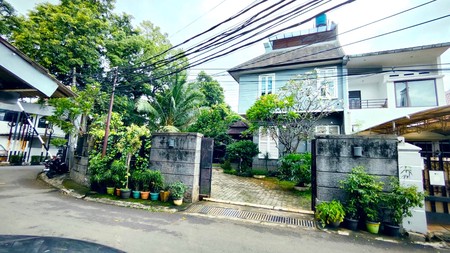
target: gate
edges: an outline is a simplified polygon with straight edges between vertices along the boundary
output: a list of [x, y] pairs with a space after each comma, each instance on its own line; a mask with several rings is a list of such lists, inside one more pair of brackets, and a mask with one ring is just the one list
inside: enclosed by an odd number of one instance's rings
[[424, 190], [428, 193], [426, 197], [425, 196], [427, 216], [427, 222], [429, 223], [450, 224], [449, 204], [450, 202], [450, 185], [449, 181], [450, 175], [450, 159], [441, 156], [435, 157], [427, 156], [424, 160], [425, 167], [423, 173]]
[[210, 138], [202, 138], [201, 149], [200, 171], [199, 190], [199, 199], [201, 200], [205, 197], [210, 197], [211, 193], [212, 166], [213, 156], [214, 139]]

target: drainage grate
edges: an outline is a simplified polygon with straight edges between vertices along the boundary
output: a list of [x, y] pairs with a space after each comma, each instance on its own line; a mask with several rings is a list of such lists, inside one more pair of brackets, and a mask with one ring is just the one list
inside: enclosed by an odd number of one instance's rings
[[197, 213], [215, 216], [230, 217], [251, 220], [255, 220], [265, 222], [277, 223], [282, 224], [292, 225], [304, 227], [315, 227], [315, 221], [311, 220], [305, 220], [294, 218], [267, 214], [254, 212], [236, 210], [236, 209], [213, 207], [201, 205], [194, 205], [190, 207], [184, 212], [191, 213]]

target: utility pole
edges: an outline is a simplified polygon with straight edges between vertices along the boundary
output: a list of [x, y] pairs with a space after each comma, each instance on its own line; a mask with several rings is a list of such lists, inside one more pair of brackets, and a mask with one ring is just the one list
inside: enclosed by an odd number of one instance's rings
[[110, 123], [113, 106], [114, 100], [114, 95], [116, 83], [117, 81], [118, 69], [116, 66], [115, 71], [113, 83], [112, 91], [109, 108], [106, 124], [105, 130], [105, 134], [104, 138], [102, 154], [102, 159], [106, 154], [106, 152], [108, 140], [110, 129]]

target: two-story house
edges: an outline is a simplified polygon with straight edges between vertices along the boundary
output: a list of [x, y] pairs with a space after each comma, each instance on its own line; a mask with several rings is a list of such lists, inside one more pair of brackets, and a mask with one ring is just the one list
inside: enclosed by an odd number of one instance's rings
[[[440, 56], [450, 47], [450, 43], [446, 43], [354, 55], [345, 55], [337, 38], [336, 24], [320, 23], [316, 18], [316, 28], [296, 34], [286, 34], [269, 38], [269, 42], [265, 43], [266, 53], [228, 70], [230, 74], [239, 84], [239, 90], [238, 113], [244, 116], [246, 112], [261, 95], [274, 93], [296, 75], [300, 75], [316, 69], [319, 79], [326, 79], [329, 85], [328, 91], [332, 98], [340, 101], [329, 116], [321, 120], [316, 127], [316, 134], [353, 134], [389, 120], [434, 107], [446, 104], [443, 77], [440, 71]], [[259, 166], [263, 164], [264, 154], [269, 151], [269, 159], [278, 159], [279, 151], [274, 140], [260, 131], [254, 138], [261, 152], [258, 158], [254, 160], [254, 165]], [[308, 150], [307, 142], [297, 150], [300, 152]]]
[[[239, 93], [238, 114], [245, 116], [246, 112], [261, 95], [275, 93], [291, 79], [309, 72], [316, 71], [319, 79], [327, 81], [327, 93], [331, 99], [342, 102], [347, 95], [345, 84], [346, 74], [345, 65], [346, 61], [344, 53], [337, 39], [337, 28], [335, 24], [318, 23], [316, 28], [296, 34], [286, 34], [270, 38], [269, 43], [265, 43], [266, 53], [228, 70], [230, 74], [239, 84]], [[338, 101], [335, 108], [330, 108], [331, 114], [321, 120], [315, 129], [322, 134], [345, 134], [344, 119], [344, 103]], [[255, 159], [253, 163], [263, 163], [264, 154], [268, 153], [269, 158], [273, 161], [279, 158], [279, 152], [275, 140], [261, 130], [258, 135], [254, 135], [254, 142], [258, 144], [260, 152], [259, 159]], [[298, 148], [300, 152], [308, 150], [308, 143], [306, 142]]]

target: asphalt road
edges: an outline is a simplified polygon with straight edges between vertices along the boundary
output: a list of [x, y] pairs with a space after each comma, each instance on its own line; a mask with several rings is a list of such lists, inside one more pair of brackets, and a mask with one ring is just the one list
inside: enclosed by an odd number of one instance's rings
[[64, 195], [46, 185], [43, 181], [36, 180], [36, 175], [43, 167], [0, 167], [0, 235], [30, 235], [53, 236], [77, 239], [98, 243], [129, 252], [285, 252], [443, 252], [429, 247], [405, 242], [395, 243], [375, 240], [362, 237], [345, 236], [306, 228], [295, 228], [277, 225], [271, 226], [231, 220], [187, 215], [182, 213], [158, 213], [85, 201]]

